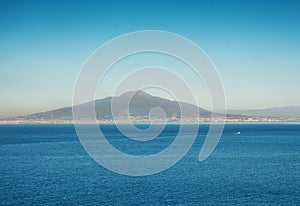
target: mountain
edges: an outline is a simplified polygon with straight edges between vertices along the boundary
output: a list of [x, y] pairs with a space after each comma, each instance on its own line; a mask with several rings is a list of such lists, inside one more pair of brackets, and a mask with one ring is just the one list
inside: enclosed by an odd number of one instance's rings
[[269, 117], [288, 118], [300, 118], [300, 106], [289, 106], [285, 107], [278, 107], [262, 109], [250, 110], [228, 110], [228, 113], [232, 114], [236, 114], [249, 116], [262, 117]]
[[[149, 121], [149, 113], [151, 117], [159, 121], [163, 118], [155, 108], [161, 108], [165, 113], [167, 121], [178, 121], [182, 118], [192, 122], [203, 121], [208, 121], [211, 116], [211, 112], [197, 106], [188, 103], [173, 101], [156, 96], [153, 96], [143, 91], [130, 91], [119, 96], [109, 97], [78, 105], [74, 107], [80, 110], [80, 115], [82, 118], [83, 122], [92, 122], [87, 117], [90, 106], [94, 106], [97, 120], [101, 122], [110, 122], [113, 120], [111, 107], [113, 102], [114, 108], [114, 118], [121, 122], [128, 122], [127, 108], [129, 108], [129, 117], [137, 122], [142, 122]], [[292, 106], [290, 107], [280, 107], [267, 109], [251, 110], [231, 110], [227, 111], [227, 117], [226, 121], [283, 121], [282, 118], [286, 121], [300, 121], [300, 106]], [[59, 109], [28, 115], [1, 119], [0, 123], [51, 123], [71, 123], [73, 119], [72, 111], [72, 107], [65, 107]], [[221, 114], [216, 114], [216, 121], [220, 120]], [[129, 107], [125, 104], [129, 102]]]
[[[185, 117], [193, 118], [204, 117], [210, 117], [211, 114], [212, 113], [204, 109], [188, 103], [173, 101], [156, 96], [153, 96], [143, 91], [131, 91], [123, 94], [119, 96], [113, 97], [108, 97], [83, 104], [74, 107], [79, 107], [82, 111], [83, 116], [87, 107], [94, 103], [95, 105], [96, 118], [99, 120], [112, 120], [112, 114], [111, 109], [112, 99], [116, 109], [114, 113], [118, 119], [126, 119], [126, 103], [130, 98], [129, 110], [130, 116], [134, 118], [148, 118], [150, 112], [153, 108], [158, 107], [163, 109], [165, 113], [167, 118], [181, 118], [181, 110], [185, 115]], [[17, 121], [72, 121], [73, 117], [72, 114], [72, 107], [67, 107], [59, 109], [18, 117], [10, 118], [6, 120]], [[199, 112], [197, 115], [197, 108]], [[155, 111], [153, 114], [155, 118]]]

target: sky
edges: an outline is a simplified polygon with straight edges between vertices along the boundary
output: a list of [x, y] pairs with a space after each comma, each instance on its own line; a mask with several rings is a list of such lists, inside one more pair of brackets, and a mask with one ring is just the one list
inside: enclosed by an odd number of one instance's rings
[[[222, 80], [226, 95], [228, 109], [250, 109], [296, 105], [300, 105], [300, 96], [298, 91], [300, 87], [300, 2], [295, 0], [281, 1], [169, 1], [60, 1], [29, 1], [0, 0], [0, 117], [25, 114], [49, 110], [72, 105], [73, 90], [77, 75], [86, 59], [100, 46], [111, 39], [129, 32], [144, 30], [159, 30], [171, 32], [184, 36], [194, 42], [203, 49], [213, 62]], [[208, 108], [204, 100], [202, 104], [200, 99], [200, 105]], [[104, 95], [110, 95], [108, 90]]]

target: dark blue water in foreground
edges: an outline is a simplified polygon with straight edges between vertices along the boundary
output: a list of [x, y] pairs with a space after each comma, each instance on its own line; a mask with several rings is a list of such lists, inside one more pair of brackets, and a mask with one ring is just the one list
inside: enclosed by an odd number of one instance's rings
[[[0, 125], [0, 205], [84, 205], [175, 205], [300, 205], [300, 124], [230, 124], [226, 126], [221, 140], [214, 152], [207, 160], [201, 163], [197, 161], [199, 152], [209, 125], [202, 125], [195, 143], [187, 155], [173, 167], [161, 173], [144, 177], [131, 177], [115, 174], [102, 167], [89, 157], [80, 144], [72, 125]], [[158, 139], [145, 144], [136, 143], [125, 138], [110, 124], [102, 127], [111, 144], [128, 153], [141, 155], [143, 151], [147, 154], [158, 152], [172, 142], [179, 125], [169, 125]], [[241, 132], [240, 136], [235, 134], [236, 130]]]

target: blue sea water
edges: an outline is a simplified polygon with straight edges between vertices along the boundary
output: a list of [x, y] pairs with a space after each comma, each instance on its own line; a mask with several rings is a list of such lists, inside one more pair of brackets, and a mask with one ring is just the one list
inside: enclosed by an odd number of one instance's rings
[[[89, 157], [79, 142], [73, 125], [0, 125], [0, 205], [142, 205], [300, 205], [300, 124], [227, 124], [220, 142], [211, 156], [203, 162], [198, 162], [198, 156], [209, 125], [201, 125], [197, 138], [192, 148], [182, 160], [169, 169], [157, 174], [143, 177], [132, 177], [116, 174], [102, 167]], [[102, 125], [101, 127], [111, 144], [127, 153], [139, 155], [155, 153], [163, 149], [171, 143], [176, 135], [179, 125], [168, 125], [159, 138], [146, 143], [136, 142], [125, 137], [119, 133], [114, 125]], [[241, 131], [240, 135], [236, 135], [236, 131]]]

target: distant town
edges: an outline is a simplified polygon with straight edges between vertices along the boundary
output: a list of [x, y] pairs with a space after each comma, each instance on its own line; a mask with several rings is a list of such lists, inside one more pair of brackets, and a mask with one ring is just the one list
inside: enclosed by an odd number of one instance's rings
[[255, 117], [233, 118], [232, 117], [226, 118], [211, 118], [207, 117], [203, 118], [188, 118], [182, 119], [178, 118], [156, 119], [151, 119], [150, 121], [148, 117], [135, 117], [132, 116], [128, 119], [115, 119], [117, 120], [109, 119], [104, 119], [95, 121], [91, 120], [87, 120], [75, 121], [68, 119], [24, 119], [22, 118], [18, 119], [16, 118], [12, 119], [0, 120], [0, 124], [72, 124], [76, 123], [83, 124], [112, 124], [119, 123], [117, 124], [136, 123], [134, 124], [141, 123], [206, 123], [213, 122], [211, 123], [231, 122], [235, 123], [244, 122], [254, 123], [265, 122], [271, 122], [269, 123], [276, 122], [300, 122], [300, 118], [286, 118], [264, 117]]

